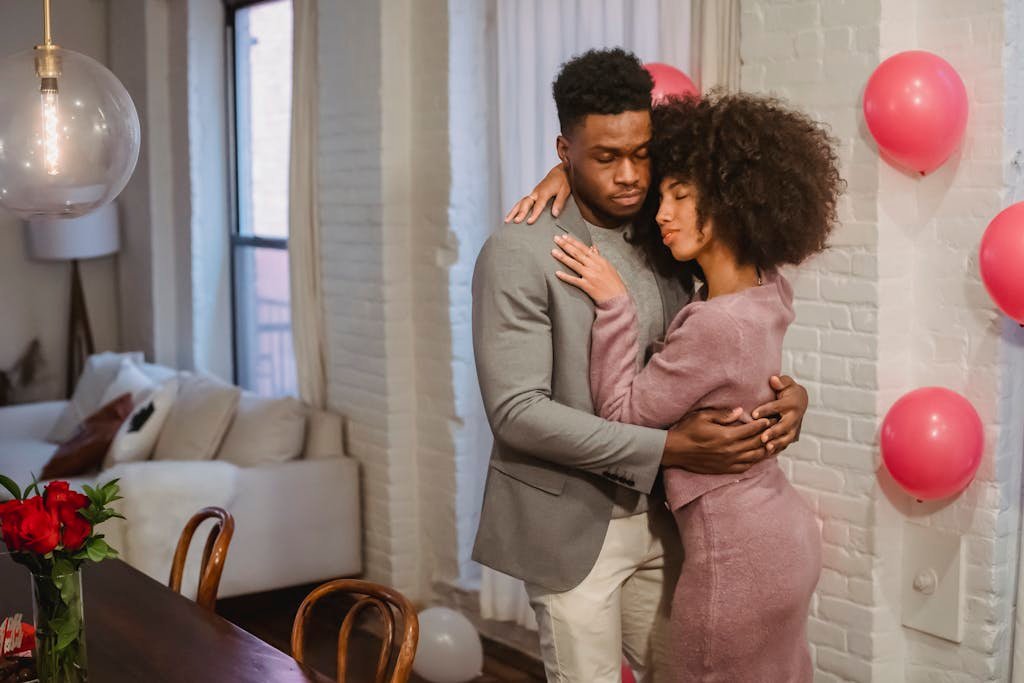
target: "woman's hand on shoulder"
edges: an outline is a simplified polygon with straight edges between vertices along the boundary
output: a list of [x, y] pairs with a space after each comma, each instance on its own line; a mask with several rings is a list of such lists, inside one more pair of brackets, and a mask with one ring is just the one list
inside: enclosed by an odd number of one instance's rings
[[562, 164], [556, 164], [533, 190], [515, 204], [505, 217], [504, 223], [521, 223], [525, 220], [527, 224], [531, 225], [535, 223], [549, 202], [553, 199], [552, 214], [557, 217], [564, 208], [571, 194], [571, 189], [568, 176]]
[[576, 276], [558, 270], [555, 275], [561, 280], [577, 287], [585, 292], [598, 304], [606, 302], [628, 292], [619, 274], [612, 264], [600, 254], [596, 246], [587, 246], [571, 235], [566, 234], [554, 237], [557, 247], [552, 250], [552, 256], [561, 263], [574, 272]]

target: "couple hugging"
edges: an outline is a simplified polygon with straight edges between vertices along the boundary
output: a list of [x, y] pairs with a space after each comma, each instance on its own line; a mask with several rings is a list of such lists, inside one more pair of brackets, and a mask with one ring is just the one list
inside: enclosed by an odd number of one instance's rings
[[809, 682], [813, 676], [806, 634], [807, 611], [820, 572], [820, 536], [816, 517], [783, 474], [775, 457], [798, 437], [808, 392], [780, 372], [783, 336], [794, 318], [792, 289], [777, 267], [801, 262], [826, 247], [842, 186], [833, 142], [820, 125], [776, 100], [745, 94], [674, 100], [652, 107], [651, 79], [637, 57], [618, 49], [589, 52], [564, 64], [553, 85], [561, 130], [556, 149], [561, 162], [505, 219], [530, 225], [502, 225], [478, 256], [473, 283], [473, 334], [479, 382], [494, 441], [473, 559], [523, 581], [535, 612], [548, 681], [590, 683], [618, 681], [623, 654], [642, 681]]

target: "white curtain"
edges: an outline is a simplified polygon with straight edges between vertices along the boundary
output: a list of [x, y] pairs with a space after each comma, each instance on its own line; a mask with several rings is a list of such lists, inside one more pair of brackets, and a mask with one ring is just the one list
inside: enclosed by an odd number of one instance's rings
[[292, 334], [300, 398], [311, 406], [323, 408], [326, 401], [326, 339], [322, 297], [318, 208], [318, 180], [316, 147], [318, 132], [317, 0], [293, 0], [293, 77], [289, 183], [289, 267]]
[[692, 0], [692, 22], [697, 38], [693, 44], [691, 62], [698, 86], [703, 92], [718, 86], [730, 92], [738, 91], [740, 87], [740, 0]]
[[[562, 63], [591, 48], [622, 47], [635, 53], [643, 62], [667, 62], [691, 76], [691, 0], [498, 0], [496, 17], [498, 40], [498, 109], [499, 113], [501, 201], [504, 211], [533, 187], [556, 162], [555, 141], [560, 129], [550, 87]], [[481, 583], [481, 613], [485, 618], [514, 621], [529, 628], [537, 628], [522, 582], [484, 567]]]

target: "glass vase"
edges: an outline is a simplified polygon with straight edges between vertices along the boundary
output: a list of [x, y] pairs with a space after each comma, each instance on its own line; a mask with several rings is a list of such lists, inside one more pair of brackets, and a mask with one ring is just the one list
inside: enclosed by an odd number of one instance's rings
[[88, 680], [81, 571], [74, 571], [63, 574], [32, 574], [32, 585], [36, 647], [35, 658], [36, 668], [40, 683], [83, 683]]

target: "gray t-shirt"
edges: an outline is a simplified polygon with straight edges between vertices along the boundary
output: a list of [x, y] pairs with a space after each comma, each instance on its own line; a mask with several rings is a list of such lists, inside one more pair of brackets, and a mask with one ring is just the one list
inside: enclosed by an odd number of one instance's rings
[[[664, 306], [656, 278], [641, 247], [630, 244], [625, 238], [631, 229], [629, 225], [613, 228], [604, 228], [592, 225], [588, 221], [587, 225], [593, 242], [601, 253], [618, 271], [637, 309], [639, 328], [639, 343], [640, 353], [636, 360], [638, 368], [642, 367], [654, 342], [663, 338], [666, 330]], [[619, 518], [647, 512], [647, 496], [626, 487], [619, 487], [612, 516]]]

